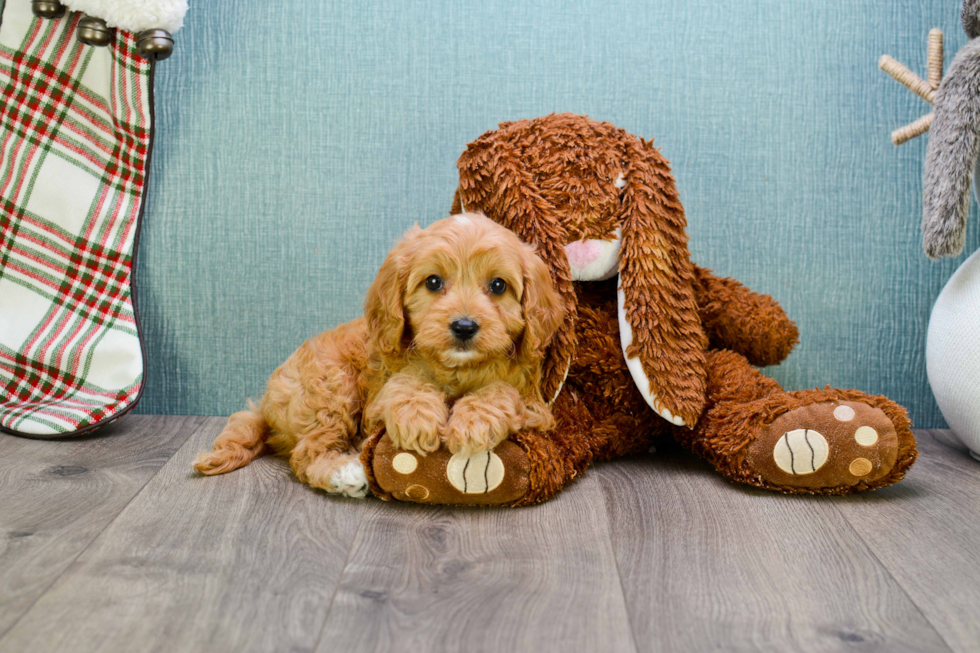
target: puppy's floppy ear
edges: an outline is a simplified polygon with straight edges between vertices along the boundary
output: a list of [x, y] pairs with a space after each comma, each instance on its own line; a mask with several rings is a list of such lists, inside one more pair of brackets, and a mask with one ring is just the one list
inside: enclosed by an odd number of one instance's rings
[[622, 240], [618, 296], [621, 343], [631, 375], [647, 402], [663, 417], [676, 424], [693, 427], [704, 407], [706, 390], [705, 350], [708, 341], [701, 324], [693, 289], [694, 273], [687, 246], [686, 220], [667, 161], [650, 143], [631, 136], [624, 142], [628, 163], [621, 210]]
[[523, 290], [521, 301], [525, 322], [525, 328], [519, 354], [524, 360], [543, 359], [546, 351], [564, 320], [565, 312], [561, 297], [555, 289], [548, 266], [536, 255], [532, 247], [526, 246], [522, 247]]
[[381, 352], [388, 356], [399, 356], [404, 350], [405, 327], [404, 296], [407, 273], [406, 260], [421, 230], [416, 224], [389, 253], [381, 267], [365, 298], [364, 311], [372, 341]]
[[516, 233], [524, 243], [532, 244], [549, 269], [554, 289], [558, 292], [564, 313], [564, 318], [546, 353], [542, 383], [542, 395], [552, 402], [561, 388], [576, 348], [575, 323], [577, 304], [569, 265], [564, 250], [566, 230], [557, 218], [550, 203], [540, 192], [534, 176], [523, 163], [520, 139], [528, 136], [534, 128], [531, 120], [500, 124], [500, 129], [489, 131], [469, 145], [458, 161], [459, 182], [453, 207], [481, 213]]

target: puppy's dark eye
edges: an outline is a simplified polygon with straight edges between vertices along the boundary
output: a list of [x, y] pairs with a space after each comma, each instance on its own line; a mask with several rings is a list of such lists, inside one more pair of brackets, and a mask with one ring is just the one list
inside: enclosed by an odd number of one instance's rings
[[499, 295], [503, 294], [507, 290], [507, 285], [505, 281], [499, 278], [495, 278], [490, 281], [489, 285], [489, 289], [492, 294]]
[[443, 287], [443, 281], [440, 276], [436, 275], [432, 275], [427, 278], [425, 283], [426, 287], [429, 291], [435, 292], [441, 290]]

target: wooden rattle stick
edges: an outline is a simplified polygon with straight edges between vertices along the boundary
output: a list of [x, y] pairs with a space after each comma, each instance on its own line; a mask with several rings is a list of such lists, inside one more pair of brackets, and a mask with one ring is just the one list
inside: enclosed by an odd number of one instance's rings
[[[905, 66], [888, 55], [883, 55], [879, 61], [879, 67], [893, 78], [931, 104], [934, 104], [936, 93], [942, 81], [944, 60], [943, 35], [941, 30], [934, 28], [928, 33], [927, 53], [928, 82], [923, 80]], [[921, 135], [930, 129], [935, 114], [930, 113], [907, 125], [892, 132], [891, 137], [893, 144], [899, 145]]]
[[944, 59], [943, 32], [937, 28], [932, 28], [928, 35], [927, 61], [929, 86], [934, 90], [937, 90], [942, 80]]
[[928, 82], [923, 80], [905, 66], [888, 55], [883, 55], [879, 61], [879, 67], [894, 79], [908, 88], [923, 99], [931, 104], [933, 103], [935, 92]]
[[909, 124], [892, 132], [891, 139], [894, 145], [900, 145], [927, 132], [930, 128], [934, 118], [934, 113], [930, 113]]

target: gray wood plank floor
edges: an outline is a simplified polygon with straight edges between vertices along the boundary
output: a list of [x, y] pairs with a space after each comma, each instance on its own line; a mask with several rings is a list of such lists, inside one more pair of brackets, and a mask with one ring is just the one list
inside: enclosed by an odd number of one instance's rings
[[0, 435], [0, 653], [34, 651], [345, 651], [979, 651], [980, 639], [980, 464], [920, 430], [920, 461], [900, 485], [856, 497], [787, 497], [730, 485], [690, 455], [668, 446], [653, 456], [601, 464], [552, 502], [526, 509], [451, 509], [327, 497], [294, 481], [284, 461], [268, 457], [229, 475], [205, 479], [192, 473], [189, 462], [221, 430], [223, 418], [132, 416], [98, 436], [69, 442], [36, 442]]
[[112, 521], [182, 445], [203, 419], [195, 417], [175, 417], [164, 419], [142, 416], [132, 416], [106, 427], [96, 436], [56, 443], [23, 439], [0, 434], [0, 634], [5, 633]]

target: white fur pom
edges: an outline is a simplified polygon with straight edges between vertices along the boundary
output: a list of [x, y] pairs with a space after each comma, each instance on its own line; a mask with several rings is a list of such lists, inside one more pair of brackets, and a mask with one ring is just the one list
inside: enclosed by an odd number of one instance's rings
[[174, 34], [183, 24], [183, 20], [188, 8], [187, 0], [62, 0], [64, 4], [72, 10], [83, 12], [91, 16], [105, 20], [108, 26], [134, 32], [138, 32], [149, 29], [164, 29]]
[[363, 498], [367, 496], [369, 488], [364, 467], [359, 461], [353, 461], [340, 468], [331, 478], [331, 484], [336, 488], [335, 493], [352, 498]]

